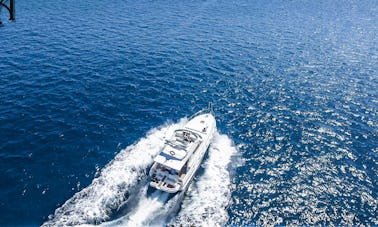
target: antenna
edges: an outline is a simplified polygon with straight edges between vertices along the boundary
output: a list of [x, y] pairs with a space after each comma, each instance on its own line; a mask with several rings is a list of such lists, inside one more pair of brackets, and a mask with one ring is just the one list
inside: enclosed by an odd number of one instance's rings
[[213, 106], [213, 105], [210, 101], [208, 104], [208, 108], [210, 112], [214, 115]]

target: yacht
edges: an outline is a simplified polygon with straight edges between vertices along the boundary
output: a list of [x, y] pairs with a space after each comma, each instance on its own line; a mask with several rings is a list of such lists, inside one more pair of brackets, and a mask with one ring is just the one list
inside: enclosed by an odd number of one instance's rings
[[159, 190], [170, 193], [175, 193], [181, 191], [186, 191], [196, 172], [199, 167], [212, 139], [216, 130], [216, 121], [210, 104], [209, 109], [203, 110], [190, 117], [188, 122], [182, 128], [175, 130], [171, 138], [166, 140], [163, 148], [158, 156], [154, 158], [154, 163], [151, 168], [149, 173], [150, 181], [150, 186]]

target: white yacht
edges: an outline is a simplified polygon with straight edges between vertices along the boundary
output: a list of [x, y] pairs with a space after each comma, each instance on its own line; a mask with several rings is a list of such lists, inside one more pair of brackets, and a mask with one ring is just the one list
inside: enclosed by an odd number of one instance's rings
[[208, 111], [203, 110], [192, 116], [183, 128], [176, 130], [170, 139], [166, 140], [165, 145], [159, 155], [154, 159], [154, 163], [149, 172], [150, 180], [150, 186], [157, 189], [170, 193], [175, 193], [179, 191], [185, 191], [188, 187], [196, 172], [200, 165], [212, 138], [216, 130], [216, 121], [210, 104]]

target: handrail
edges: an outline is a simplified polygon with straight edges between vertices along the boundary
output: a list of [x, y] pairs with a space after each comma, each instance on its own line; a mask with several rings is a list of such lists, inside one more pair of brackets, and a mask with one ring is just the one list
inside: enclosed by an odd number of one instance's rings
[[211, 102], [207, 105], [209, 106], [205, 109], [203, 109], [197, 112], [188, 118], [190, 120], [199, 115], [205, 112], [207, 112], [213, 115], [214, 117], [215, 115], [213, 109], [212, 103]]

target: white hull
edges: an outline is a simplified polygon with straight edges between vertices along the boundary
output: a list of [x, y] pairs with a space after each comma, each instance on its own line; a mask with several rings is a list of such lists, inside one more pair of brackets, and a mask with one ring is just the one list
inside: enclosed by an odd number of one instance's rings
[[202, 114], [199, 114], [190, 119], [186, 125], [182, 129], [176, 130], [174, 135], [171, 139], [166, 141], [166, 144], [159, 155], [155, 158], [154, 163], [149, 173], [150, 177], [150, 186], [169, 193], [174, 193], [187, 190], [199, 167], [213, 137], [216, 130], [216, 122], [212, 113], [206, 113]]

